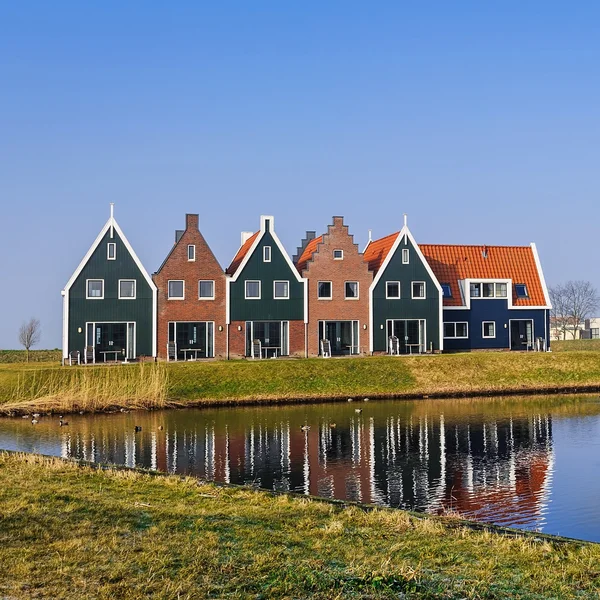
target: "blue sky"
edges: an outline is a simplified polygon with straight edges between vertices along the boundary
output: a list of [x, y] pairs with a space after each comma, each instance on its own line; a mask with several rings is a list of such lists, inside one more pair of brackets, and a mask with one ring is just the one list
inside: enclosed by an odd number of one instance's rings
[[4, 260], [0, 288], [0, 348], [16, 348], [19, 323], [34, 315], [42, 321], [42, 347], [60, 347], [61, 290], [108, 217], [110, 201], [115, 203], [115, 216], [149, 272], [156, 270], [171, 247], [175, 228], [183, 228], [185, 212], [200, 213], [200, 227], [224, 268], [238, 249], [240, 230], [257, 230], [260, 214], [274, 214], [277, 233], [291, 254], [307, 228], [323, 232], [333, 215], [343, 215], [361, 249], [371, 228], [376, 238], [400, 229], [405, 211], [416, 240], [425, 243], [524, 244], [536, 241], [549, 285], [572, 279], [587, 279], [600, 288], [598, 261], [600, 130], [600, 5], [596, 3], [514, 2], [364, 3], [196, 2], [0, 2], [0, 192], [2, 231], [0, 249]]

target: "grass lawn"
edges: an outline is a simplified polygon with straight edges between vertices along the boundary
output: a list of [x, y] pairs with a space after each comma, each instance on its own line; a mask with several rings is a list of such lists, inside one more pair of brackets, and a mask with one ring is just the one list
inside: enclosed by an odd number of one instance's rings
[[464, 528], [458, 522], [413, 516], [401, 511], [378, 509], [370, 512], [313, 501], [240, 488], [220, 487], [174, 476], [156, 476], [125, 470], [95, 470], [57, 459], [0, 453], [0, 598], [225, 598], [481, 598], [560, 599], [597, 597], [600, 592], [600, 545], [551, 541], [533, 535], [514, 537]]

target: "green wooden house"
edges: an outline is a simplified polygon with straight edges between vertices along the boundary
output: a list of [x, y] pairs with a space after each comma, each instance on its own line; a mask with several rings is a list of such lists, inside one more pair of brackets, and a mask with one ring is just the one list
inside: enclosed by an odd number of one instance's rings
[[142, 356], [156, 357], [156, 313], [157, 289], [114, 218], [112, 203], [110, 217], [62, 291], [63, 301], [63, 359], [77, 360], [77, 352], [81, 362], [105, 362], [133, 360]]
[[375, 275], [370, 288], [370, 351], [377, 353], [403, 354], [443, 351], [442, 320], [443, 296], [441, 286], [407, 226], [405, 217], [404, 227], [398, 232], [377, 240], [370, 241], [364, 251], [364, 258]]
[[241, 246], [227, 271], [227, 297], [228, 355], [260, 358], [294, 355], [306, 356], [306, 339], [307, 307], [306, 280], [300, 276], [274, 230], [274, 217], [261, 215], [260, 230], [254, 234], [246, 232], [242, 233]]

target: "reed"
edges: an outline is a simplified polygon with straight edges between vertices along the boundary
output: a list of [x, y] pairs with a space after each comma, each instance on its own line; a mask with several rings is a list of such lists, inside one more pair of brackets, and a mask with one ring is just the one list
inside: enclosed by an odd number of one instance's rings
[[132, 408], [164, 408], [167, 399], [169, 375], [167, 365], [159, 363], [140, 363], [135, 365], [127, 365], [62, 369], [24, 370], [19, 374], [16, 382], [9, 393], [9, 401], [1, 407], [3, 412], [35, 410], [46, 412], [71, 412], [80, 411], [93, 412], [105, 410], [112, 407], [125, 405]]

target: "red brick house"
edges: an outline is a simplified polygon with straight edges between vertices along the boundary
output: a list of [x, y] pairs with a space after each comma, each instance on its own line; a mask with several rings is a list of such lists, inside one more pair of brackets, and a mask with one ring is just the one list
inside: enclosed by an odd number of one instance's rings
[[180, 360], [199, 358], [225, 358], [227, 346], [226, 331], [226, 279], [225, 274], [200, 231], [198, 225], [199, 218], [197, 214], [186, 214], [186, 230], [176, 231], [175, 244], [153, 278], [158, 290], [158, 356], [163, 359]]
[[336, 216], [325, 234], [315, 238], [315, 232], [308, 232], [297, 252], [294, 261], [300, 274], [308, 280], [308, 356], [318, 356], [321, 352], [320, 340], [329, 340], [332, 355], [354, 355], [367, 353], [369, 348], [369, 289], [373, 279], [373, 275], [343, 221], [343, 217]]

